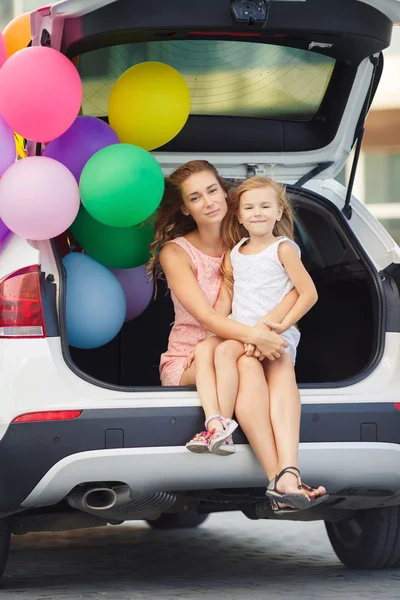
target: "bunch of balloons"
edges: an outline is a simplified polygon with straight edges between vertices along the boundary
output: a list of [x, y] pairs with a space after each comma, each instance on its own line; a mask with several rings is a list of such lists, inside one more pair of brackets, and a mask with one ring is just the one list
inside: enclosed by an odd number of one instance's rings
[[[173, 67], [157, 62], [146, 62], [131, 67], [114, 83], [109, 102], [108, 124], [101, 119], [80, 115], [83, 91], [76, 61], [71, 61], [59, 52], [49, 47], [27, 47], [31, 39], [29, 13], [10, 22], [0, 37], [0, 248], [10, 231], [31, 240], [47, 240], [70, 230], [83, 252], [71, 252], [63, 260], [67, 275], [67, 328], [70, 345], [80, 348], [94, 348], [110, 342], [120, 330], [124, 322], [140, 315], [150, 302], [154, 290], [145, 269], [154, 232], [151, 218], [158, 207], [164, 193], [164, 177], [158, 162], [149, 152], [172, 140], [185, 125], [190, 111], [190, 93], [184, 78]], [[41, 144], [44, 149], [40, 156], [26, 157], [24, 139]]]

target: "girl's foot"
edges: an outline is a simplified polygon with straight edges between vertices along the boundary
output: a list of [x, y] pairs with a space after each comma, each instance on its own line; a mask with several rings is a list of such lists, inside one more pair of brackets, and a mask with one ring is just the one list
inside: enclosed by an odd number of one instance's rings
[[186, 444], [186, 448], [190, 451], [196, 453], [204, 453], [209, 452], [209, 446], [210, 434], [207, 430], [202, 432], [198, 433]]
[[216, 454], [224, 456], [233, 454], [237, 451], [234, 445], [233, 446], [232, 434], [239, 425], [233, 420], [229, 419], [225, 419], [220, 415], [215, 415], [207, 419], [205, 426], [207, 427], [212, 420], [218, 421], [222, 427], [215, 428], [210, 431], [209, 447], [209, 451]]
[[232, 436], [229, 436], [225, 441], [218, 449], [213, 452], [215, 454], [222, 456], [226, 456], [234, 454], [236, 452], [236, 448], [233, 442], [233, 440]]

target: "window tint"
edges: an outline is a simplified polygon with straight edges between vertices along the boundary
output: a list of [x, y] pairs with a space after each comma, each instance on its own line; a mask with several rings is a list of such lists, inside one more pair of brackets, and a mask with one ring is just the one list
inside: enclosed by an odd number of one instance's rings
[[309, 51], [252, 42], [193, 40], [181, 41], [171, 41], [137, 43], [96, 50], [81, 56], [79, 66], [84, 86], [83, 114], [106, 117], [109, 96], [114, 83], [125, 70], [134, 65], [146, 61], [159, 61], [174, 67], [184, 76], [190, 89], [192, 102], [191, 113], [195, 115], [212, 115], [301, 120], [309, 120], [316, 114], [322, 101], [335, 65], [334, 59]]

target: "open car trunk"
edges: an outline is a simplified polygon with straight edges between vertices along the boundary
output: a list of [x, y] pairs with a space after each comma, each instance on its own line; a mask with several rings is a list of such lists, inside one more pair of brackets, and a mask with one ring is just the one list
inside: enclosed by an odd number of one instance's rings
[[[384, 307], [382, 284], [377, 269], [358, 242], [353, 228], [350, 193], [341, 211], [331, 202], [301, 187], [311, 180], [334, 178], [344, 166], [356, 142], [362, 139], [364, 122], [383, 68], [382, 51], [390, 45], [393, 24], [400, 22], [400, 4], [394, 0], [263, 0], [245, 2], [241, 0], [146, 0], [64, 0], [50, 8], [41, 9], [32, 15], [33, 46], [45, 42], [71, 58], [79, 56], [79, 67], [84, 89], [83, 113], [107, 119], [108, 97], [119, 76], [132, 65], [154, 60], [169, 64], [184, 76], [191, 92], [191, 114], [179, 135], [153, 153], [166, 174], [188, 160], [204, 158], [215, 164], [223, 178], [241, 179], [258, 172], [295, 187], [289, 187], [296, 213], [296, 240], [302, 251], [302, 258], [317, 287], [320, 301], [300, 323], [302, 336], [295, 368], [300, 386], [345, 386], [366, 375], [382, 356], [384, 341]], [[92, 350], [69, 349], [65, 325], [65, 271], [60, 263], [60, 319], [64, 359], [77, 374], [99, 385], [130, 388], [160, 386], [158, 367], [161, 353], [165, 351], [173, 316], [172, 303], [162, 283], [155, 298], [141, 317], [125, 324], [119, 335], [107, 346]], [[379, 270], [391, 264], [386, 253]], [[62, 239], [56, 252], [61, 253]]]
[[[328, 201], [311, 192], [288, 186], [288, 190], [295, 210], [295, 238], [301, 249], [303, 262], [313, 279], [319, 295], [318, 304], [300, 321], [301, 340], [297, 355], [296, 372], [298, 383], [303, 387], [324, 387], [348, 385], [364, 377], [380, 357], [383, 349], [383, 333], [382, 288], [379, 276], [355, 238], [341, 212]], [[81, 376], [100, 385], [134, 388], [141, 387], [154, 388], [160, 386], [158, 367], [161, 353], [166, 350], [172, 321], [174, 317], [172, 303], [164, 282], [160, 282], [156, 296], [142, 315], [125, 324], [119, 335], [108, 345], [92, 350], [79, 350], [68, 346], [66, 332], [64, 326], [62, 337], [64, 355], [71, 368]]]

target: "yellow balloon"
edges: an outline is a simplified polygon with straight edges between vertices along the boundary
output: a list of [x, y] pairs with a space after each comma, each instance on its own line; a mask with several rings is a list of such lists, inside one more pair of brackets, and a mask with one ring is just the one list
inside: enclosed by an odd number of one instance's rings
[[9, 57], [16, 52], [27, 47], [31, 40], [30, 19], [30, 13], [25, 13], [20, 15], [11, 21], [4, 29], [3, 34], [7, 49], [8, 55]]
[[26, 153], [24, 147], [24, 138], [18, 134], [14, 132], [14, 135], [17, 153], [20, 158], [24, 158], [26, 157]]
[[190, 112], [190, 93], [186, 81], [178, 71], [168, 65], [157, 62], [144, 62], [129, 68], [116, 82], [111, 93], [109, 103], [109, 124], [117, 134], [121, 142], [133, 144], [148, 150], [152, 150], [165, 144], [175, 137], [185, 125]]

